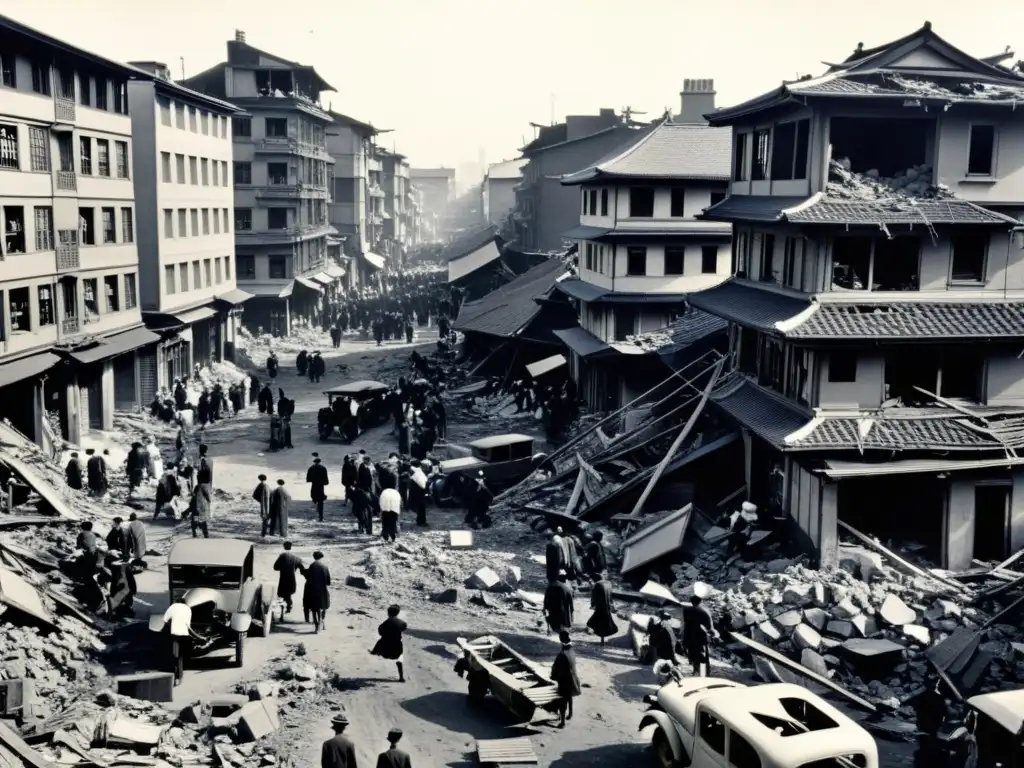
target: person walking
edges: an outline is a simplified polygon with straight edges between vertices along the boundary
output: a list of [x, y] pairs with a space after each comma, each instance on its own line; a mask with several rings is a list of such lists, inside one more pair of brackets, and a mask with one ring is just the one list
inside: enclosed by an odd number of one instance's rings
[[313, 553], [313, 561], [303, 572], [305, 579], [303, 602], [304, 611], [309, 611], [315, 627], [315, 632], [319, 633], [325, 625], [325, 615], [330, 606], [330, 599], [329, 588], [331, 581], [330, 573], [326, 565], [323, 561], [323, 552], [317, 551]]
[[545, 593], [543, 603], [543, 610], [551, 633], [559, 633], [570, 629], [573, 621], [574, 607], [572, 590], [567, 583], [567, 576], [565, 570], [560, 570], [555, 581], [549, 583]]
[[199, 447], [200, 462], [198, 467], [196, 480], [197, 484], [204, 484], [209, 485], [212, 494], [213, 460], [208, 455], [208, 446], [202, 443]]
[[306, 481], [310, 486], [311, 499], [314, 503], [318, 521], [324, 521], [324, 503], [326, 499], [326, 487], [329, 483], [329, 477], [327, 469], [322, 464], [318, 453], [314, 452], [312, 465], [308, 469], [306, 475]]
[[139, 520], [136, 513], [132, 512], [129, 516], [129, 522], [127, 526], [125, 546], [126, 560], [129, 562], [137, 562], [144, 559], [147, 551], [146, 530], [144, 523]]
[[356, 483], [357, 470], [352, 456], [347, 454], [344, 458], [341, 473], [341, 480], [345, 493], [345, 498], [346, 504], [351, 504], [352, 498], [352, 493]]
[[291, 495], [285, 488], [285, 481], [282, 479], [278, 479], [276, 488], [271, 492], [269, 502], [269, 535], [278, 535], [286, 539], [288, 535]]
[[87, 484], [91, 495], [95, 497], [102, 497], [107, 493], [108, 487], [107, 466], [104, 457], [96, 454], [95, 449], [89, 447], [85, 452], [88, 457], [86, 466]]
[[426, 507], [426, 501], [428, 480], [427, 475], [420, 465], [414, 465], [410, 474], [410, 481], [408, 485], [408, 507], [416, 513], [416, 525], [421, 526], [427, 526]]
[[399, 520], [402, 502], [400, 493], [394, 488], [385, 488], [379, 495], [379, 505], [381, 513], [381, 524], [382, 538], [386, 541], [394, 542], [397, 538], [399, 527]]
[[603, 537], [603, 531], [596, 530], [591, 533], [590, 541], [586, 545], [584, 556], [584, 569], [589, 577], [595, 581], [602, 578], [607, 569], [607, 554], [602, 543]]
[[577, 671], [575, 653], [570, 635], [567, 631], [562, 631], [560, 635], [561, 649], [553, 663], [550, 676], [552, 680], [556, 685], [560, 699], [558, 707], [559, 722], [557, 727], [564, 728], [567, 720], [573, 718], [573, 699], [581, 694], [581, 686]]
[[557, 581], [559, 572], [563, 571], [567, 565], [564, 558], [564, 549], [561, 544], [561, 539], [555, 531], [549, 534], [547, 543], [545, 549], [545, 559], [547, 580], [550, 583]]
[[343, 712], [339, 712], [332, 717], [331, 724], [334, 736], [324, 742], [321, 751], [321, 768], [357, 768], [356, 751], [354, 743], [344, 734], [349, 724], [349, 720]]
[[274, 570], [278, 572], [277, 597], [285, 601], [285, 608], [283, 613], [290, 613], [293, 607], [292, 599], [297, 591], [297, 582], [296, 573], [301, 573], [304, 569], [304, 565], [301, 559], [291, 551], [292, 545], [290, 541], [284, 541], [283, 546], [283, 551], [278, 557], [274, 564]]
[[264, 474], [258, 475], [258, 483], [253, 492], [252, 497], [258, 504], [258, 512], [260, 516], [261, 526], [261, 537], [265, 538], [267, 534], [270, 520], [270, 496], [271, 492], [266, 482], [268, 477]]
[[652, 663], [662, 660], [669, 661], [674, 667], [679, 663], [676, 651], [677, 643], [675, 633], [670, 623], [670, 613], [663, 608], [657, 615], [650, 620], [647, 627], [648, 641], [648, 652], [649, 658]]
[[[174, 468], [169, 466], [159, 480], [157, 484], [155, 495], [155, 509], [153, 519], [157, 519], [162, 511], [173, 503], [174, 499], [181, 495], [181, 487]], [[171, 507], [169, 513], [173, 520], [175, 516], [174, 509]]]
[[126, 471], [129, 489], [127, 498], [130, 499], [134, 496], [136, 490], [143, 482], [145, 475], [148, 456], [141, 442], [136, 441], [132, 443], [131, 448], [126, 459]]
[[691, 599], [691, 605], [683, 608], [683, 631], [682, 644], [695, 676], [706, 676], [710, 670], [709, 644], [711, 640], [719, 636], [713, 625], [713, 620], [709, 611], [701, 605], [703, 597], [707, 595], [708, 587], [700, 582], [694, 584], [694, 593]]
[[67, 486], [74, 490], [83, 490], [83, 469], [78, 452], [72, 452], [65, 468], [65, 478]]
[[397, 745], [403, 735], [402, 729], [392, 728], [387, 735], [389, 746], [387, 750], [379, 754], [377, 761], [376, 768], [412, 768], [410, 756], [404, 751], [398, 748]]
[[591, 595], [591, 607], [593, 612], [587, 623], [587, 627], [600, 638], [600, 644], [604, 646], [606, 638], [615, 635], [618, 630], [617, 624], [614, 619], [612, 597], [612, 586], [602, 573], [599, 580], [593, 584]]
[[394, 603], [387, 610], [388, 618], [378, 626], [378, 632], [379, 638], [370, 653], [379, 657], [392, 660], [396, 663], [399, 682], [405, 682], [404, 671], [404, 655], [403, 634], [407, 627], [406, 622], [399, 617], [401, 607]]
[[193, 492], [191, 508], [191, 529], [193, 538], [198, 538], [198, 531], [202, 531], [203, 538], [209, 538], [208, 524], [210, 519], [211, 495], [209, 484], [200, 483], [196, 486]]

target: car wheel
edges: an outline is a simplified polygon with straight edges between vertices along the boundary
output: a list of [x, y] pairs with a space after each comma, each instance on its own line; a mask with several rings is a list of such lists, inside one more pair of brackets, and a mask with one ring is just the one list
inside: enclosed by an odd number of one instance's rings
[[246, 635], [240, 632], [237, 635], [235, 647], [235, 666], [242, 667], [244, 663], [244, 643]]
[[652, 745], [654, 752], [656, 764], [660, 768], [679, 768], [682, 764], [676, 760], [672, 747], [667, 737], [662, 728], [658, 727], [655, 732], [652, 738]]

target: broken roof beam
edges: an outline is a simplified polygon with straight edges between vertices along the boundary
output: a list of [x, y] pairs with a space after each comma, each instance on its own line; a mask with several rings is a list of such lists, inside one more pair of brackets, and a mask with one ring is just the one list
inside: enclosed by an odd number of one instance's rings
[[950, 400], [942, 397], [923, 388], [915, 385], [914, 389], [923, 394], [933, 399], [940, 404], [960, 413], [967, 417], [978, 421], [985, 426], [990, 426], [987, 419], [968, 408]]

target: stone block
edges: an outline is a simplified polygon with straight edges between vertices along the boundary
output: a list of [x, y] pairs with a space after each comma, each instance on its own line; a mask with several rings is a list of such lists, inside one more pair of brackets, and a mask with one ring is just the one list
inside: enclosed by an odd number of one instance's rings
[[277, 731], [280, 727], [276, 699], [267, 699], [249, 702], [238, 712], [238, 735], [241, 742], [255, 742]]
[[801, 624], [794, 629], [791, 638], [794, 646], [800, 650], [809, 649], [817, 651], [821, 644], [821, 636], [815, 629], [806, 624]]
[[816, 630], [820, 631], [824, 629], [828, 621], [828, 616], [825, 611], [819, 608], [809, 608], [804, 611], [804, 621]]
[[825, 658], [816, 651], [810, 648], [806, 648], [801, 651], [800, 664], [812, 672], [824, 677], [828, 677], [829, 670]]
[[486, 591], [494, 589], [501, 584], [501, 579], [495, 571], [488, 566], [479, 569], [471, 576], [466, 581], [466, 586], [471, 589]]
[[914, 624], [917, 620], [917, 613], [899, 598], [892, 594], [887, 595], [878, 612], [883, 621], [892, 626], [901, 626], [907, 624]]

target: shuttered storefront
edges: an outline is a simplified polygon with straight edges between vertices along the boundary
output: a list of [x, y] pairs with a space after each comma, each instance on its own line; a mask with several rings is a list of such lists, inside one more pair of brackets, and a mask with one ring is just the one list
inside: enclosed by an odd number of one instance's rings
[[138, 400], [136, 382], [136, 354], [132, 352], [115, 357], [113, 361], [114, 395], [115, 410], [132, 412], [138, 409]]
[[210, 343], [210, 330], [211, 322], [207, 320], [195, 322], [191, 327], [193, 340], [193, 363], [203, 366], [209, 365], [212, 361], [212, 347]]
[[102, 419], [102, 365], [90, 365], [81, 367], [78, 376], [80, 391], [81, 424], [89, 430], [102, 430], [103, 426]]
[[156, 346], [151, 346], [138, 351], [138, 378], [140, 393], [140, 400], [144, 408], [151, 404], [155, 398], [158, 387], [158, 375]]

